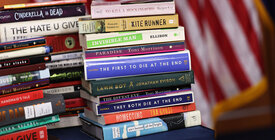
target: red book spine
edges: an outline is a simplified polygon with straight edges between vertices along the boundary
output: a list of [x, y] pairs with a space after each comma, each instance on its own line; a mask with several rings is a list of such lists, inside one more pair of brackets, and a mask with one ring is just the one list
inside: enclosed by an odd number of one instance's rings
[[48, 86], [47, 89], [59, 87], [62, 87], [76, 85], [81, 85], [81, 81], [69, 81], [67, 82], [53, 83]]
[[45, 37], [47, 45], [52, 47], [53, 49], [52, 53], [59, 53], [71, 51], [81, 50], [83, 48], [80, 45], [79, 41], [79, 37], [78, 34], [67, 34], [69, 35], [52, 36]]
[[87, 105], [86, 104], [84, 100], [85, 99], [79, 98], [74, 98], [72, 99], [67, 99], [65, 100], [65, 104], [66, 108], [83, 107]]
[[12, 105], [10, 104], [15, 104], [23, 102], [25, 102], [38, 99], [45, 97], [43, 95], [43, 90], [38, 90], [36, 91], [28, 92], [20, 94], [10, 95], [12, 96], [1, 97], [0, 100], [0, 107], [5, 106]]
[[47, 131], [47, 127], [45, 126], [41, 126], [43, 127], [38, 127], [17, 132], [1, 136], [0, 135], [0, 140], [47, 140], [48, 138]]
[[46, 67], [45, 63], [38, 63], [38, 64], [23, 66], [10, 68], [8, 69], [1, 69], [0, 72], [0, 76], [7, 75], [15, 74], [18, 73], [22, 73], [31, 71], [35, 71], [42, 70], [46, 69]]

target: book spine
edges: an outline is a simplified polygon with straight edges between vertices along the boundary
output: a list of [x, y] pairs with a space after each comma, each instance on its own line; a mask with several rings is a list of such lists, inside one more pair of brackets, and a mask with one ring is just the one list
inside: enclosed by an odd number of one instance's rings
[[87, 105], [86, 104], [83, 98], [76, 98], [72, 99], [65, 99], [65, 102], [66, 108], [83, 107]]
[[67, 0], [65, 1], [51, 1], [45, 2], [29, 3], [16, 4], [8, 5], [4, 5], [4, 9], [6, 10], [11, 9], [29, 8], [34, 7], [51, 6], [56, 5], [74, 4], [79, 3], [85, 3], [88, 1], [86, 0]]
[[1, 87], [0, 88], [0, 95], [5, 95], [18, 92], [27, 90], [41, 87], [48, 85], [49, 85], [50, 81], [48, 77], [47, 79], [43, 79], [31, 81], [29, 82], [19, 83], [7, 86]]
[[114, 58], [109, 59], [105, 58], [89, 60], [84, 60], [84, 70], [85, 80], [88, 80], [104, 78], [110, 78], [128, 76], [141, 75], [172, 72], [187, 71], [191, 70], [191, 65], [190, 54], [188, 50], [185, 51], [168, 53], [153, 54], [151, 55], [129, 56]]
[[16, 67], [30, 65], [39, 63], [43, 63], [50, 62], [51, 60], [51, 58], [49, 54], [45, 54], [43, 55], [38, 55], [27, 57], [17, 58], [13, 59], [5, 60], [0, 61], [0, 69], [1, 69]]
[[65, 6], [59, 6], [45, 7], [26, 9], [11, 10], [5, 11], [1, 11], [0, 13], [1, 23], [5, 23], [18, 22], [25, 21], [38, 20], [45, 19], [60, 18], [65, 17], [80, 16], [85, 15], [85, 6], [83, 5], [69, 5]]
[[56, 115], [52, 116], [44, 117], [42, 118], [29, 121], [22, 122], [15, 124], [10, 125], [1, 127], [0, 130], [0, 135], [3, 135], [16, 132], [19, 131], [20, 131], [32, 128], [41, 126], [52, 123], [58, 122], [60, 120], [59, 115]]
[[35, 64], [31, 66], [25, 66], [17, 67], [6, 69], [0, 69], [0, 76], [6, 75], [10, 75], [18, 73], [21, 73], [33, 71], [37, 71], [46, 69], [46, 67], [45, 63], [38, 63], [40, 64]]
[[176, 41], [182, 41], [182, 43], [185, 39], [184, 33], [184, 29], [183, 27], [179, 27], [177, 28], [165, 29], [145, 30], [136, 31], [130, 32], [119, 32], [95, 34], [85, 34], [86, 43], [84, 47], [84, 48], [88, 49], [99, 48], [109, 47], [122, 46], [136, 45], [143, 44], [147, 44], [160, 43]]
[[191, 71], [161, 74], [157, 74], [140, 76], [135, 76], [118, 78], [114, 78], [111, 80], [105, 80], [107, 79], [100, 80], [96, 80], [88, 81], [82, 80], [83, 84], [82, 85], [84, 89], [88, 91], [94, 96], [98, 96], [110, 94], [127, 92], [141, 90], [153, 88], [162, 88], [175, 86], [179, 86], [188, 85], [194, 83], [194, 73], [191, 69]]
[[99, 6], [91, 5], [91, 15], [93, 19], [104, 18], [124, 17], [141, 16], [152, 15], [152, 14], [156, 15], [175, 14], [175, 3], [173, 2], [161, 2], [157, 3], [151, 3], [137, 4], [117, 5], [109, 5]]
[[184, 42], [178, 42], [176, 43], [171, 43], [155, 44], [143, 45], [135, 46], [123, 47], [119, 47], [104, 49], [86, 50], [84, 51], [85, 59], [102, 58], [108, 57], [125, 56], [133, 55], [148, 54], [165, 52], [180, 51], [184, 51], [185, 49]]
[[0, 54], [0, 60], [9, 59], [21, 57], [23, 57], [35, 55], [46, 54], [50, 53], [52, 49], [50, 48], [52, 47], [46, 46], [42, 46], [40, 47], [28, 48], [20, 50], [11, 51], [9, 52], [4, 52]]
[[52, 83], [47, 87], [49, 88], [53, 88], [62, 87], [74, 85], [81, 85], [81, 81], [79, 80], [74, 81], [62, 82], [56, 83]]
[[0, 43], [0, 52], [9, 51], [19, 49], [30, 47], [41, 46], [46, 44], [46, 42], [45, 38], [41, 37], [37, 37], [39, 38], [35, 38], [23, 40], [15, 41]]
[[1, 42], [3, 42], [17, 40], [35, 37], [40, 36], [56, 35], [73, 33], [77, 33], [78, 31], [78, 19], [82, 16], [78, 16], [74, 17], [59, 18], [40, 20], [26, 21], [18, 23], [9, 23], [1, 24], [0, 26]]
[[38, 90], [38, 91], [27, 92], [25, 93], [12, 95], [12, 96], [1, 97], [0, 100], [0, 107], [1, 107], [14, 104], [25, 102], [33, 100], [40, 99], [44, 97], [43, 95], [43, 91], [42, 90]]
[[83, 66], [83, 62], [82, 58], [75, 58], [77, 59], [73, 59], [63, 60], [51, 62], [46, 64], [47, 68], [51, 69], [49, 70], [58, 69], [62, 69], [75, 67], [79, 67]]
[[110, 19], [92, 20], [84, 18], [80, 19], [79, 20], [79, 33], [83, 34], [90, 33], [114, 32], [117, 31], [127, 31], [138, 30], [153, 29], [168, 28], [179, 27], [178, 16], [177, 14], [174, 15], [169, 15], [153, 16], [139, 17], [119, 18]]
[[42, 126], [40, 127], [34, 128], [18, 132], [2, 136], [0, 136], [0, 140], [16, 140], [28, 138], [31, 140], [48, 140], [47, 128], [46, 126]]
[[101, 105], [97, 104], [96, 105], [95, 111], [97, 115], [105, 114], [110, 113], [121, 112], [133, 110], [144, 109], [154, 108], [161, 107], [171, 106], [176, 105], [189, 104], [194, 102], [193, 92], [189, 91], [191, 92], [185, 92], [175, 94], [167, 95], [168, 96], [155, 97], [140, 99], [129, 101], [121, 102], [110, 104], [105, 104]]
[[44, 98], [22, 103], [5, 106], [0, 108], [1, 115], [0, 120], [0, 125], [1, 127], [7, 125], [15, 123], [17, 123], [28, 120], [36, 119], [41, 117], [45, 117], [50, 115], [54, 115], [65, 111], [65, 104], [62, 95], [49, 95], [45, 95]]
[[64, 98], [65, 99], [71, 99], [76, 98], [80, 98], [80, 91], [74, 91], [76, 92], [72, 92], [62, 93], [62, 95]]
[[45, 37], [47, 45], [52, 47], [53, 49], [52, 55], [54, 53], [58, 53], [72, 51], [81, 50], [82, 48], [79, 44], [79, 39], [78, 34], [65, 34], [67, 35], [50, 36]]
[[28, 72], [16, 74], [12, 75], [0, 76], [0, 86], [5, 86], [14, 84], [22, 82], [27, 82], [35, 80], [49, 78], [50, 76], [49, 69], [44, 69], [46, 70], [34, 71]]
[[82, 125], [80, 120], [78, 116], [71, 116], [69, 117], [61, 117], [59, 122], [50, 124], [47, 125], [47, 129], [51, 129], [64, 128], [71, 127], [80, 126]]
[[58, 54], [54, 54], [51, 56], [51, 60], [52, 62], [55, 61], [59, 61], [63, 60], [74, 59], [81, 58], [82, 56], [82, 52], [72, 52], [70, 53]]
[[75, 68], [63, 69], [51, 70], [50, 73], [51, 73], [50, 78], [50, 82], [53, 83], [63, 82], [68, 81], [72, 81], [81, 80], [81, 77], [83, 73], [83, 67], [77, 67]]
[[54, 88], [45, 89], [44, 88], [43, 93], [48, 94], [61, 94], [71, 92], [79, 91], [81, 87], [81, 85], [74, 85], [70, 86], [66, 86]]

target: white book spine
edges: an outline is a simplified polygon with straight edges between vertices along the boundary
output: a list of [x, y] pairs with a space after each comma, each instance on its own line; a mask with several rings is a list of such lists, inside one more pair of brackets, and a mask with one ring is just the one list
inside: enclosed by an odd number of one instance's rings
[[56, 54], [51, 56], [51, 61], [53, 62], [54, 61], [58, 61], [72, 59], [82, 58], [82, 52], [75, 52], [71, 53], [67, 53], [61, 54]]
[[52, 63], [46, 63], [46, 67], [50, 69], [50, 70], [57, 69], [65, 68], [78, 67], [83, 66], [83, 62], [82, 58], [77, 58], [75, 59], [63, 60], [51, 62]]
[[0, 24], [0, 41], [3, 42], [11, 41], [29, 38], [41, 36], [54, 35], [76, 33], [78, 32], [78, 18], [83, 17], [84, 16], [77, 16], [77, 17], [57, 18], [53, 19], [37, 20], [23, 22], [17, 23], [19, 22], [13, 23]]
[[141, 15], [145, 16], [150, 15], [158, 15], [171, 14], [175, 14], [175, 5], [174, 1], [170, 2], [160, 2], [150, 3], [128, 4], [122, 5], [118, 4], [114, 5], [91, 5], [91, 15], [93, 19], [104, 18], [124, 17], [137, 16], [141, 16]]

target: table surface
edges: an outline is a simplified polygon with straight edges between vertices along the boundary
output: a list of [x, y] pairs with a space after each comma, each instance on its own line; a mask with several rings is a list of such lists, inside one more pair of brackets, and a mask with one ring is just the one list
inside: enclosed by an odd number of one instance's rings
[[[170, 140], [168, 139], [175, 140], [214, 140], [215, 136], [214, 131], [208, 128], [201, 126], [196, 126], [194, 127], [186, 128], [159, 133], [144, 136], [133, 138], [130, 139], [135, 140], [156, 140], [154, 139], [161, 140]], [[81, 127], [73, 127], [69, 128], [57, 129], [52, 130], [48, 130], [49, 140], [75, 140], [97, 140], [94, 138], [90, 137], [82, 132], [81, 131]]]

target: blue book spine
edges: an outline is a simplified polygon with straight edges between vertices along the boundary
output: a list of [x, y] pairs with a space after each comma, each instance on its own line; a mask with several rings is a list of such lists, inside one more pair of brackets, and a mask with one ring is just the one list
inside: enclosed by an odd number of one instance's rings
[[193, 103], [194, 101], [193, 93], [192, 91], [188, 91], [186, 92], [182, 92], [174, 94], [169, 94], [169, 95], [153, 97], [141, 99], [133, 100], [129, 101], [121, 102], [110, 104], [103, 104], [101, 105], [97, 104], [96, 107], [96, 111], [97, 115], [104, 114], [119, 112], [128, 111], [132, 110], [145, 109], [161, 107], [176, 105], [179, 105]]
[[3, 50], [7, 50], [12, 49], [25, 47], [30, 46], [36, 46], [46, 44], [46, 39], [43, 37], [40, 37], [36, 38], [27, 39], [23, 40], [15, 41], [0, 43], [0, 51]]
[[105, 78], [121, 77], [125, 76], [140, 75], [150, 74], [163, 73], [171, 72], [186, 71], [191, 70], [190, 52], [188, 50], [184, 51], [167, 53], [162, 53], [146, 55], [133, 56], [117, 57], [97, 59], [88, 60], [84, 60], [85, 80], [89, 80]]

